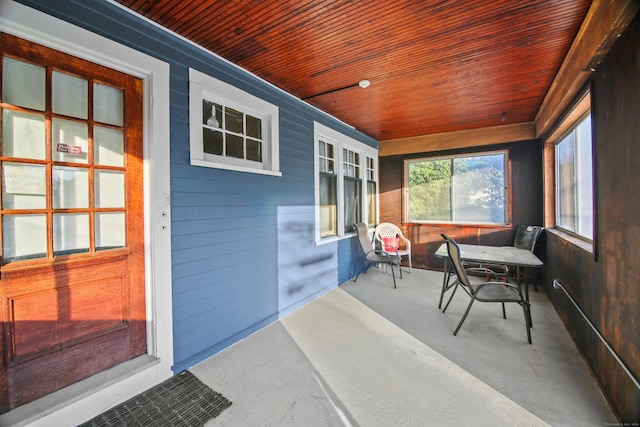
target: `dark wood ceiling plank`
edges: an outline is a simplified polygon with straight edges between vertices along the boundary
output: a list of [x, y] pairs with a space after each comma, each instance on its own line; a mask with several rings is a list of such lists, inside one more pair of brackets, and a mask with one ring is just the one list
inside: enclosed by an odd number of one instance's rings
[[365, 90], [356, 87], [308, 99], [311, 103], [379, 140], [394, 139], [417, 134], [495, 125], [504, 112], [507, 124], [513, 120], [532, 121], [590, 5], [591, 0], [538, 0], [523, 2], [508, 0], [431, 1], [427, 2], [362, 0], [358, 1], [330, 0], [269, 0], [258, 2], [222, 2], [214, 0], [173, 1], [116, 0], [302, 99], [313, 95], [356, 84], [361, 79], [368, 79], [373, 83]]

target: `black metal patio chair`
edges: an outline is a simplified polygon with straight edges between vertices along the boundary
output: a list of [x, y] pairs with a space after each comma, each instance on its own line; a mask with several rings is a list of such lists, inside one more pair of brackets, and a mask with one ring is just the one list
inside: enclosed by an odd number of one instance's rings
[[509, 282], [497, 281], [492, 281], [476, 283], [472, 283], [467, 275], [461, 259], [459, 245], [452, 239], [443, 234], [442, 236], [446, 242], [450, 263], [456, 275], [456, 281], [447, 288], [454, 288], [443, 310], [443, 314], [448, 307], [457, 289], [462, 288], [471, 298], [463, 316], [452, 335], [456, 336], [466, 318], [472, 306], [475, 301], [486, 302], [494, 302], [501, 303], [503, 316], [506, 320], [505, 303], [517, 303], [522, 307], [524, 315], [528, 342], [532, 344], [530, 329], [531, 322], [530, 309], [530, 305], [525, 299], [519, 287], [515, 284]]
[[357, 223], [355, 226], [360, 246], [364, 254], [365, 261], [365, 265], [364, 267], [353, 280], [355, 282], [361, 273], [365, 273], [371, 265], [378, 265], [382, 264], [389, 265], [393, 279], [394, 288], [397, 288], [394, 270], [396, 266], [400, 272], [400, 278], [402, 278], [402, 272], [400, 269], [401, 258], [396, 251], [396, 254], [380, 249], [374, 249], [374, 248], [368, 234], [368, 229], [366, 224], [362, 223]]

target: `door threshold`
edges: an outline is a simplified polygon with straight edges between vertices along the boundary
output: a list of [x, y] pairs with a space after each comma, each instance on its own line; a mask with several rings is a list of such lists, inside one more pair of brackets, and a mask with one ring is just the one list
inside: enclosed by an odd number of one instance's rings
[[[82, 400], [119, 383], [155, 366], [160, 364], [160, 359], [147, 355], [143, 355], [122, 363], [43, 397], [14, 409], [0, 416], [0, 426], [26, 426], [64, 409]], [[141, 391], [135, 391], [131, 395], [121, 396], [119, 400], [125, 400]], [[102, 402], [112, 406], [120, 402], [118, 400], [113, 402]], [[71, 425], [76, 425], [79, 423], [74, 421]]]

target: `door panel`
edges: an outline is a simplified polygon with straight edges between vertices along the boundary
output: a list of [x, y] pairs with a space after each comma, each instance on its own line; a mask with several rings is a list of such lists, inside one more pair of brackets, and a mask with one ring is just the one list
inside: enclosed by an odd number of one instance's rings
[[0, 311], [3, 326], [0, 339], [0, 413], [32, 401], [146, 352], [142, 155], [142, 80], [0, 32], [2, 84], [0, 88], [1, 126], [0, 178], [2, 182], [1, 218]]

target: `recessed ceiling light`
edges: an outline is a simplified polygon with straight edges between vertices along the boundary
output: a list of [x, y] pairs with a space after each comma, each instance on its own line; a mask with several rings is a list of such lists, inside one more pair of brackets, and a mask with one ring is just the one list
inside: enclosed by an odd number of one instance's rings
[[359, 86], [363, 88], [367, 88], [370, 84], [370, 81], [368, 80], [362, 80], [358, 82]]

